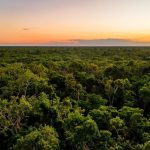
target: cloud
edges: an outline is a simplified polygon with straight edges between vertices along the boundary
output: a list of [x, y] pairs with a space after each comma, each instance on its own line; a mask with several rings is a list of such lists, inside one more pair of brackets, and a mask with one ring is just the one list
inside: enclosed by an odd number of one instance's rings
[[24, 31], [29, 31], [31, 29], [24, 27], [26, 28], [23, 28]]
[[58, 46], [150, 46], [150, 42], [142, 42], [134, 41], [126, 39], [115, 39], [110, 38], [106, 39], [93, 39], [89, 40], [83, 39], [74, 39], [64, 42], [51, 42], [47, 43], [47, 45]]
[[[64, 41], [51, 41], [43, 43], [44, 42], [37, 42], [39, 41], [32, 43], [27, 43], [15, 44], [18, 45], [23, 45], [40, 46], [150, 46], [150, 42], [142, 42], [134, 41], [126, 39], [117, 39], [109, 38], [107, 39], [88, 39], [90, 40], [82, 39], [75, 39]], [[30, 29], [28, 29], [28, 28], [24, 30], [26, 31]]]

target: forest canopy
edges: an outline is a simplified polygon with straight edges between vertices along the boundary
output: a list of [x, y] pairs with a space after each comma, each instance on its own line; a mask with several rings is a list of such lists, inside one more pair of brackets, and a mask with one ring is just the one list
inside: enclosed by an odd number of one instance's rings
[[5, 150], [9, 149], [14, 150], [63, 150], [150, 150], [150, 47], [0, 47], [0, 136], [0, 149]]

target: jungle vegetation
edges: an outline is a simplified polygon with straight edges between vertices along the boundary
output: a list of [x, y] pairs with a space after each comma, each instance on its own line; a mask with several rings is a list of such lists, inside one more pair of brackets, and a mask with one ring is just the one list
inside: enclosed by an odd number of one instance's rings
[[150, 150], [150, 47], [0, 47], [0, 149], [3, 150]]

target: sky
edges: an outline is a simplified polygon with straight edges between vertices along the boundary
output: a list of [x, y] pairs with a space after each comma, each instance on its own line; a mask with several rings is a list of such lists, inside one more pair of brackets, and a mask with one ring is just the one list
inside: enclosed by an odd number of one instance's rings
[[66, 45], [75, 46], [143, 46], [150, 46], [150, 0], [0, 0], [0, 45], [39, 45], [62, 46]]

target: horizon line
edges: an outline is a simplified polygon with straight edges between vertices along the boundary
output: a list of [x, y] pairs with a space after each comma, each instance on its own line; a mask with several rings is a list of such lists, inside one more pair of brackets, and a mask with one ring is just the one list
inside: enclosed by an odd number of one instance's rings
[[105, 46], [96, 46], [84, 45], [86, 46], [82, 45], [80, 46], [76, 45], [70, 46], [72, 45], [68, 46], [70, 45], [58, 45], [60, 46], [56, 45], [0, 45], [0, 47], [150, 47], [150, 45], [148, 46], [141, 45], [139, 46], [132, 45], [134, 46], [130, 45], [132, 46], [123, 45], [125, 46], [116, 46], [118, 45], [114, 46], [116, 45], [111, 46], [109, 45], [110, 46], [103, 45]]

